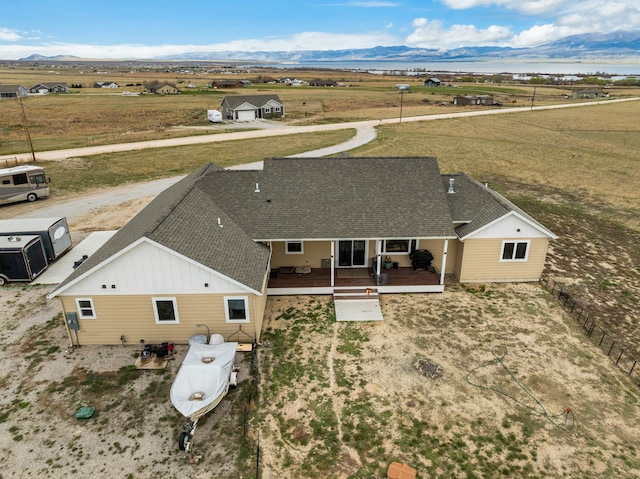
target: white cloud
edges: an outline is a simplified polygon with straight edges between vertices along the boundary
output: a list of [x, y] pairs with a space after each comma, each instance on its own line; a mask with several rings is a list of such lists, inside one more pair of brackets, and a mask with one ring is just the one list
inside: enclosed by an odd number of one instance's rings
[[0, 28], [0, 41], [6, 41], [10, 42], [19, 41], [22, 37], [20, 33], [14, 30], [9, 29], [1, 27]]
[[376, 32], [352, 34], [335, 34], [320, 32], [305, 32], [286, 37], [276, 37], [265, 39], [254, 39], [236, 40], [223, 43], [204, 45], [178, 45], [174, 44], [154, 45], [127, 44], [117, 45], [89, 45], [65, 43], [44, 43], [37, 45], [14, 44], [10, 45], [0, 45], [0, 58], [7, 59], [16, 59], [25, 57], [35, 53], [47, 56], [62, 55], [70, 55], [84, 58], [145, 59], [169, 55], [177, 55], [189, 52], [263, 51], [329, 50], [337, 50], [347, 48], [367, 48], [377, 45], [387, 46], [401, 43], [399, 39], [387, 33]]
[[412, 47], [433, 48], [445, 50], [458, 47], [480, 45], [507, 45], [514, 35], [508, 27], [493, 25], [483, 29], [479, 29], [472, 25], [453, 25], [449, 28], [445, 28], [442, 22], [438, 20], [430, 21], [424, 18], [419, 18], [414, 20], [413, 24], [414, 30], [406, 39], [407, 45]]
[[533, 15], [538, 14], [548, 13], [560, 10], [565, 4], [574, 3], [579, 6], [583, 5], [578, 2], [570, 2], [567, 0], [442, 0], [445, 5], [458, 10], [480, 7], [485, 7], [496, 6], [519, 12]]

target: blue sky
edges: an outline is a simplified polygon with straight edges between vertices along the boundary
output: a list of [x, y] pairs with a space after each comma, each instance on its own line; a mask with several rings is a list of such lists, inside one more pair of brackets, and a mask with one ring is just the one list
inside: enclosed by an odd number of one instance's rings
[[[150, 58], [186, 52], [328, 50], [402, 45], [438, 49], [490, 45], [520, 47], [540, 45], [574, 34], [620, 30], [640, 30], [640, 2], [636, 0], [399, 0], [365, 1], [316, 0], [311, 2], [276, 0], [221, 2], [178, 2], [137, 0], [98, 2], [72, 0], [60, 3], [32, 0], [19, 7], [3, 8], [0, 18], [0, 59], [18, 59], [35, 53], [45, 55], [72, 55], [89, 58]], [[9, 4], [9, 0], [0, 0], [0, 4]]]

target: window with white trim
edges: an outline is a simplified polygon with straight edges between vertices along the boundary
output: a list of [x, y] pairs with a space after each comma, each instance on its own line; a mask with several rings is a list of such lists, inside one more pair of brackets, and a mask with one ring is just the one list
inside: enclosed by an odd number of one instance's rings
[[249, 323], [250, 321], [248, 302], [248, 296], [239, 296], [237, 297], [224, 297], [226, 321], [228, 323]]
[[154, 316], [156, 324], [179, 324], [179, 319], [176, 297], [154, 297], [152, 300]]
[[286, 254], [303, 254], [304, 252], [304, 246], [302, 241], [287, 241], [285, 244], [285, 250]]
[[417, 249], [417, 240], [413, 239], [389, 239], [383, 241], [383, 246], [382, 244], [383, 251], [381, 252], [391, 254], [408, 253], [416, 249]]
[[76, 298], [77, 312], [78, 310], [78, 317], [81, 319], [96, 319], [95, 309], [94, 304], [92, 298]]
[[500, 261], [506, 261], [504, 262], [513, 261], [527, 261], [528, 257], [529, 247], [530, 241], [529, 240], [525, 241], [503, 241], [502, 246], [501, 257]]

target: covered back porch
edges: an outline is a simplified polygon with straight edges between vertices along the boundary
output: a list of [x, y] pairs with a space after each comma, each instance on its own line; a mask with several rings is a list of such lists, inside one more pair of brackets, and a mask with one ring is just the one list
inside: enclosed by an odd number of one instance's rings
[[267, 294], [272, 295], [322, 294], [332, 294], [340, 289], [367, 288], [374, 288], [380, 293], [427, 292], [444, 292], [444, 284], [440, 283], [440, 275], [437, 271], [415, 270], [411, 267], [399, 267], [381, 271], [380, 277], [376, 277], [372, 268], [336, 269], [333, 284], [331, 278], [332, 268], [311, 268], [309, 273], [302, 269], [297, 273], [286, 268], [281, 271], [272, 269], [272, 273], [269, 279]]

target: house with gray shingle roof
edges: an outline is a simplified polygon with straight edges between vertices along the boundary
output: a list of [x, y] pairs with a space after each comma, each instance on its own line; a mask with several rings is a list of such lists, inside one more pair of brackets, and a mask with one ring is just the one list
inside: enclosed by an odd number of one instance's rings
[[57, 93], [69, 93], [69, 88], [67, 82], [45, 82], [43, 83], [38, 83], [30, 87], [29, 90], [30, 93], [38, 94]]
[[27, 90], [23, 85], [18, 85], [0, 84], [0, 98], [12, 98], [25, 97], [27, 94]]
[[225, 170], [210, 163], [164, 191], [83, 263], [48, 296], [59, 298], [66, 317], [78, 320], [77, 340], [84, 344], [120, 344], [122, 337], [129, 341], [186, 343], [198, 331], [197, 324], [205, 324], [226, 338], [259, 340], [268, 295], [333, 294], [356, 286], [369, 293], [443, 293], [446, 275], [455, 276], [460, 282], [537, 281], [541, 275], [549, 241], [556, 236], [495, 191], [464, 174], [442, 175], [435, 157], [404, 157], [400, 158], [305, 158], [265, 159], [263, 170]]
[[221, 106], [222, 118], [233, 121], [250, 121], [258, 119], [271, 119], [282, 118], [286, 115], [284, 105], [277, 95], [273, 94], [266, 94], [264, 95], [248, 95], [226, 96], [222, 101]]

